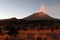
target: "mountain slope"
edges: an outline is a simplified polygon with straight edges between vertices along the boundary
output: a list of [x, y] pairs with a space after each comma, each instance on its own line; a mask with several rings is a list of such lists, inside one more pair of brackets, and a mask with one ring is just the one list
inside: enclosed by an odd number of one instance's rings
[[25, 20], [51, 20], [55, 18], [50, 17], [50, 16], [43, 12], [38, 12], [36, 13], [35, 13], [27, 17], [23, 18]]

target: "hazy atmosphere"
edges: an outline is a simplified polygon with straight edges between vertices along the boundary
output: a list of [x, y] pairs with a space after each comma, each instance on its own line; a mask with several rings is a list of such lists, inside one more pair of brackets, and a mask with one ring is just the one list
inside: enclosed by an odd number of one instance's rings
[[45, 8], [46, 8], [47, 14], [55, 18], [59, 18], [60, 20], [60, 0], [0, 0], [0, 19], [3, 19], [15, 17], [20, 19], [30, 15], [34, 13], [39, 11], [40, 9], [41, 4], [44, 4]]

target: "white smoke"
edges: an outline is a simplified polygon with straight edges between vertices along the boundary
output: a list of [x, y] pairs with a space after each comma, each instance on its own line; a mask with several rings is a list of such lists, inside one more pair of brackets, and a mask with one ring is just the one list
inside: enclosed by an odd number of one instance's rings
[[40, 11], [41, 12], [47, 13], [46, 12], [46, 10], [44, 4], [41, 4]]

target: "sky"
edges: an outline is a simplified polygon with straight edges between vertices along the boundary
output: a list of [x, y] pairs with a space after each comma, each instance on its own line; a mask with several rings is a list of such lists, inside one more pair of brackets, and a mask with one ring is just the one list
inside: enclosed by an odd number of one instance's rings
[[48, 15], [52, 16], [51, 17], [60, 19], [60, 0], [0, 0], [0, 19], [5, 19], [15, 17], [19, 19], [21, 19], [30, 15], [39, 11], [40, 11], [40, 8], [41, 4], [44, 4], [46, 10]]

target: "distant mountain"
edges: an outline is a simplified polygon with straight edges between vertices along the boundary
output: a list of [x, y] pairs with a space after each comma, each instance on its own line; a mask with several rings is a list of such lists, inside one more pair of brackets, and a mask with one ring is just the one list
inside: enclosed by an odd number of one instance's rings
[[53, 20], [55, 18], [50, 17], [50, 16], [43, 12], [39, 12], [35, 13], [27, 17], [23, 18], [25, 20]]

